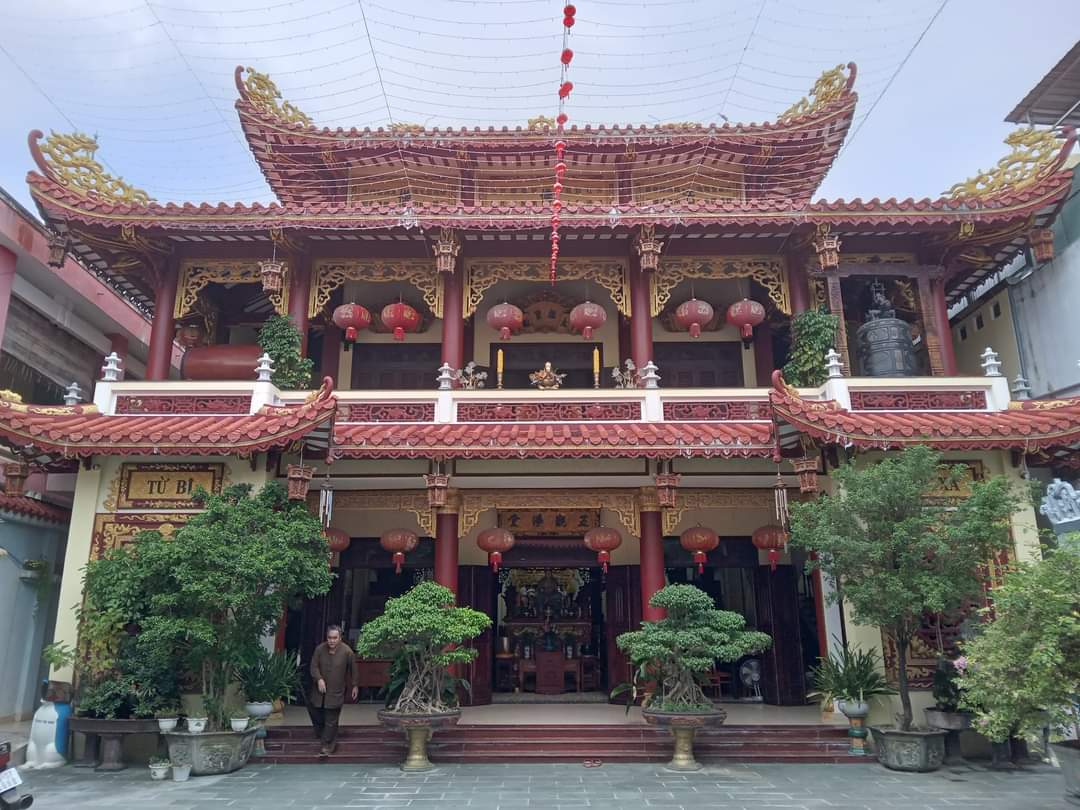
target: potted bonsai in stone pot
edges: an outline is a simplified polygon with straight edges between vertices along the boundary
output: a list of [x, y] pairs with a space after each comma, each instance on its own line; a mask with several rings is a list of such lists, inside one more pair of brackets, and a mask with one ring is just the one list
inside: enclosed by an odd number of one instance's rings
[[807, 564], [808, 571], [818, 568], [840, 586], [830, 596], [835, 602], [840, 589], [857, 622], [878, 627], [894, 648], [900, 708], [895, 727], [871, 727], [879, 762], [895, 770], [934, 771], [944, 760], [944, 731], [914, 729], [907, 665], [908, 649], [926, 614], [961, 608], [980, 597], [982, 586], [979, 568], [1010, 544], [1008, 519], [1017, 505], [1003, 476], [972, 482], [967, 495], [945, 505], [935, 494], [957, 488], [969, 472], [964, 466], [943, 466], [940, 454], [925, 446], [912, 446], [896, 456], [877, 460], [868, 466], [842, 465], [833, 476], [837, 491], [815, 501], [791, 505], [791, 544], [813, 553]]
[[389, 599], [382, 615], [363, 626], [358, 638], [356, 651], [359, 656], [370, 659], [392, 659], [401, 675], [400, 691], [392, 690], [387, 709], [377, 713], [380, 721], [390, 727], [402, 729], [407, 734], [409, 747], [406, 759], [401, 768], [406, 772], [430, 770], [432, 765], [427, 756], [427, 742], [437, 728], [455, 724], [460, 716], [456, 690], [446, 688], [452, 677], [450, 667], [470, 663], [477, 655], [477, 650], [461, 645], [477, 637], [491, 626], [491, 619], [479, 611], [454, 605], [455, 597], [451, 590], [432, 582], [421, 582], [400, 597]]
[[928, 727], [946, 730], [944, 765], [961, 765], [965, 763], [960, 746], [960, 734], [963, 730], [971, 728], [973, 713], [961, 709], [962, 692], [959, 679], [966, 667], [967, 663], [965, 656], [959, 656], [954, 661], [940, 656], [934, 673], [932, 690], [935, 701], [934, 707], [926, 708], [924, 712]]
[[823, 658], [811, 669], [811, 679], [816, 691], [810, 693], [809, 697], [829, 698], [839, 704], [840, 711], [849, 719], [850, 754], [863, 755], [867, 754], [865, 742], [868, 735], [864, 723], [870, 711], [869, 700], [875, 697], [895, 694], [896, 690], [889, 685], [879, 666], [880, 662], [875, 651], [852, 650], [844, 643], [839, 655], [832, 654]]
[[745, 618], [738, 613], [717, 609], [710, 595], [692, 585], [672, 584], [654, 593], [649, 602], [651, 606], [666, 610], [668, 616], [656, 622], [644, 621], [640, 630], [623, 633], [616, 640], [618, 646], [628, 657], [637, 674], [636, 685], [617, 688], [613, 694], [631, 688], [635, 697], [639, 686], [649, 693], [642, 705], [642, 714], [647, 723], [669, 728], [675, 740], [675, 751], [668, 768], [683, 771], [701, 768], [693, 754], [693, 739], [698, 728], [722, 724], [727, 715], [702, 692], [701, 681], [719, 662], [731, 662], [765, 649], [772, 643], [770, 637], [763, 633], [745, 629]]
[[1074, 739], [1050, 743], [1064, 773], [1067, 795], [1080, 799], [1080, 717], [1076, 709], [1080, 692], [1080, 547], [1077, 534], [1061, 538], [1057, 549], [1045, 549], [1041, 561], [1019, 564], [991, 594], [993, 619], [962, 646], [968, 663], [959, 681], [963, 691], [961, 705], [975, 714], [974, 728], [998, 744], [1013, 736], [1041, 731], [1048, 721], [1055, 731], [1071, 730]]

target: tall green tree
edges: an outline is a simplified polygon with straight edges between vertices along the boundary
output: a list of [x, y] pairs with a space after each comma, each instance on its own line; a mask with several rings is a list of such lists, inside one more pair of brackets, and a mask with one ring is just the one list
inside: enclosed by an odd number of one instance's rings
[[[168, 538], [157, 531], [141, 532], [131, 544], [118, 547], [88, 565], [86, 573], [86, 604], [82, 613], [86, 637], [100, 639], [119, 630], [134, 634], [139, 660], [171, 666], [199, 682], [208, 713], [219, 728], [227, 725], [226, 688], [237, 679], [238, 669], [258, 654], [262, 637], [274, 631], [286, 600], [293, 597], [314, 597], [329, 591], [332, 579], [327, 566], [328, 549], [319, 520], [301, 502], [289, 501], [282, 486], [272, 482], [253, 494], [250, 485], [236, 485], [215, 496], [198, 489], [195, 496], [204, 510]], [[116, 663], [122, 668], [123, 656]]]
[[1041, 728], [1049, 717], [1058, 726], [1080, 725], [1073, 703], [1080, 702], [1080, 535], [1072, 535], [1056, 549], [1047, 549], [1042, 560], [1022, 564], [1006, 575], [1002, 585], [991, 592], [992, 607], [985, 610], [992, 618], [975, 637], [962, 646], [967, 662], [960, 679], [962, 705], [976, 713], [979, 730], [995, 741], [1003, 741], [1016, 734]]
[[807, 563], [808, 570], [818, 569], [840, 584], [840, 591], [858, 623], [879, 627], [895, 644], [897, 650], [898, 688], [901, 702], [900, 729], [911, 730], [912, 712], [906, 666], [908, 645], [920, 627], [924, 616], [964, 607], [978, 598], [983, 586], [979, 568], [1010, 543], [1008, 518], [1019, 505], [1003, 476], [972, 483], [970, 495], [947, 507], [931, 495], [960, 483], [967, 472], [962, 465], [944, 466], [941, 455], [926, 446], [915, 446], [860, 467], [848, 462], [835, 472], [836, 493], [791, 506], [791, 544], [818, 555]]

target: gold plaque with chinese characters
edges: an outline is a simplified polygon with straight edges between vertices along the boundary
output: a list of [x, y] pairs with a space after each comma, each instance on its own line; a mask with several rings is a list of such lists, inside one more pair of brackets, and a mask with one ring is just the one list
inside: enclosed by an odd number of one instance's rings
[[600, 526], [600, 511], [591, 509], [571, 509], [567, 510], [549, 509], [523, 509], [521, 510], [498, 510], [498, 527], [511, 531], [518, 537], [582, 536], [587, 530]]
[[126, 463], [121, 465], [116, 504], [118, 509], [198, 509], [192, 498], [194, 491], [200, 487], [212, 494], [220, 494], [225, 476], [225, 465], [221, 463], [158, 463], [154, 464]]

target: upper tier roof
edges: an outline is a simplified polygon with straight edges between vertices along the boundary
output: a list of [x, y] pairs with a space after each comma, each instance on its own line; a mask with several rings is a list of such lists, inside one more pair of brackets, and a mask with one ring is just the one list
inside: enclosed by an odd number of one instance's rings
[[808, 201], [827, 173], [850, 127], [857, 97], [852, 88], [857, 69], [851, 64], [824, 72], [809, 94], [770, 123], [734, 124], [676, 123], [650, 127], [625, 125], [559, 129], [554, 120], [540, 116], [517, 128], [454, 129], [395, 123], [388, 129], [322, 129], [282, 97], [269, 77], [250, 68], [237, 67], [235, 78], [240, 97], [236, 106], [244, 132], [261, 170], [280, 201], [286, 205], [399, 203], [402, 196], [444, 205], [484, 206], [541, 201], [551, 182], [555, 139], [566, 141], [565, 202], [660, 204], [675, 198], [734, 201], [773, 198], [796, 204]]

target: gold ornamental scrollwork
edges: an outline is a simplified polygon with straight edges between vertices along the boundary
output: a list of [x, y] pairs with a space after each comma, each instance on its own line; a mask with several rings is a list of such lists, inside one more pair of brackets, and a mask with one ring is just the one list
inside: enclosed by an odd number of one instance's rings
[[459, 535], [465, 535], [478, 525], [482, 513], [489, 510], [515, 509], [521, 510], [564, 509], [606, 509], [614, 513], [630, 535], [637, 537], [640, 533], [639, 503], [636, 491], [632, 490], [469, 490], [462, 493], [462, 506], [459, 515]]
[[734, 257], [711, 257], [688, 259], [666, 259], [658, 272], [653, 274], [651, 299], [652, 317], [659, 316], [669, 301], [674, 288], [685, 279], [723, 279], [750, 278], [762, 285], [773, 304], [784, 314], [791, 314], [788, 280], [783, 261], [779, 257], [765, 256], [738, 256]]
[[268, 75], [247, 66], [245, 70], [247, 74], [244, 80], [244, 88], [248, 101], [257, 109], [264, 114], [288, 123], [312, 125], [312, 120], [304, 113], [284, 99], [279, 89]]
[[121, 202], [137, 204], [147, 204], [153, 200], [147, 193], [108, 173], [94, 157], [99, 145], [96, 138], [80, 133], [63, 134], [52, 132], [43, 143], [36, 146], [52, 177], [60, 184], [79, 194]]
[[766, 509], [772, 511], [775, 507], [773, 491], [769, 489], [686, 489], [680, 488], [675, 507], [663, 510], [662, 523], [664, 536], [676, 534], [686, 510], [703, 509]]
[[349, 281], [382, 283], [389, 282], [405, 282], [417, 289], [434, 317], [443, 318], [443, 279], [428, 260], [407, 260], [373, 261], [345, 259], [319, 260], [313, 265], [308, 317], [317, 317], [327, 305], [333, 292]]
[[[174, 315], [178, 319], [184, 317], [197, 309], [199, 305], [199, 293], [211, 283], [233, 284], [242, 283], [261, 283], [259, 264], [255, 261], [200, 261], [194, 260], [183, 263], [180, 269]], [[276, 312], [281, 315], [287, 315], [289, 283], [284, 283], [280, 291], [267, 293], [267, 297]]]
[[842, 64], [822, 73], [813, 86], [808, 97], [804, 97], [778, 116], [777, 121], [785, 123], [796, 118], [816, 112], [841, 97], [852, 79], [843, 72], [850, 67]]
[[951, 198], [980, 198], [990, 196], [1006, 190], [1019, 190], [1036, 184], [1057, 171], [1064, 159], [1063, 149], [1067, 140], [1052, 129], [1038, 130], [1032, 127], [1025, 127], [1012, 132], [1004, 141], [1013, 150], [998, 161], [996, 166], [952, 186], [945, 194]]
[[[549, 268], [546, 262], [538, 260], [493, 259], [469, 262], [465, 280], [463, 316], [468, 317], [477, 311], [485, 292], [500, 281], [510, 281], [549, 282]], [[606, 290], [620, 313], [629, 316], [629, 297], [622, 263], [581, 259], [572, 259], [559, 262], [559, 277], [563, 280], [580, 280], [591, 281]]]
[[[422, 535], [431, 537], [435, 537], [435, 512], [429, 504], [426, 490], [383, 491], [335, 491], [334, 496], [334, 509], [408, 512], [414, 516]], [[308, 497], [308, 505], [317, 508], [318, 500], [318, 492], [312, 492]]]

